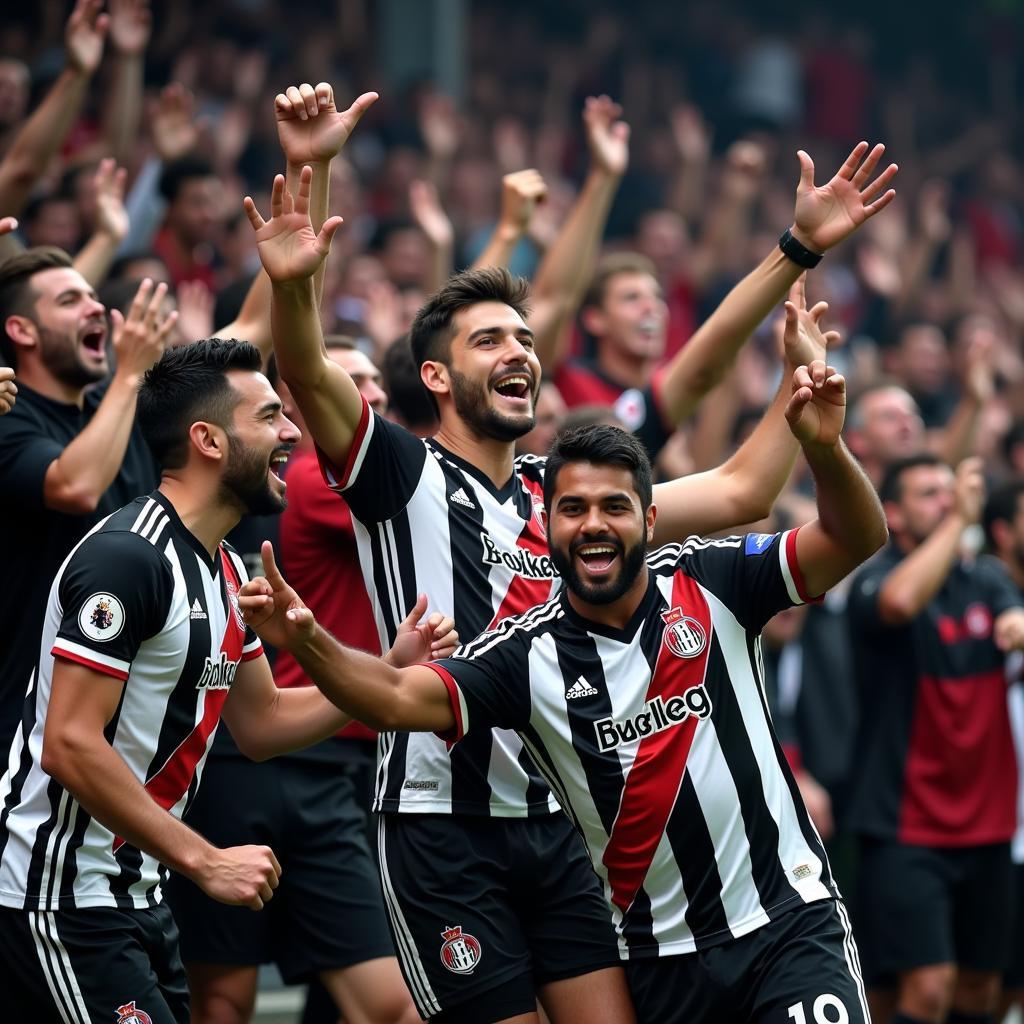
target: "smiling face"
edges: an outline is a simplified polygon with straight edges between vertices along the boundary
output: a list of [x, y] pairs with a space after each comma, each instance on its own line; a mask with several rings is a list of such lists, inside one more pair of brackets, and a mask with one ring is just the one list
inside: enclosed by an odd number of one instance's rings
[[668, 310], [658, 283], [651, 274], [628, 271], [611, 276], [605, 284], [602, 301], [599, 306], [589, 307], [584, 311], [584, 326], [597, 340], [599, 345], [611, 346], [631, 358], [645, 361], [659, 359], [664, 353], [668, 315]]
[[285, 417], [280, 399], [262, 374], [234, 370], [228, 372], [228, 379], [239, 400], [233, 411], [231, 427], [227, 429], [229, 447], [228, 456], [221, 480], [221, 493], [226, 502], [239, 505], [248, 514], [277, 514], [286, 508], [286, 484], [278, 474], [301, 437], [298, 428]]
[[644, 510], [631, 471], [620, 466], [568, 461], [559, 471], [551, 498], [548, 520], [548, 536], [551, 558], [571, 593], [588, 605], [609, 605], [623, 597], [635, 587], [647, 586], [642, 573], [647, 547], [653, 535], [655, 509], [653, 505]]
[[523, 319], [514, 309], [500, 302], [481, 302], [458, 311], [453, 318], [453, 334], [448, 362], [428, 361], [422, 365], [423, 380], [438, 398], [444, 415], [446, 395], [450, 395], [455, 414], [479, 437], [511, 442], [534, 428], [536, 396], [540, 388], [541, 368], [533, 347], [533, 335]]
[[30, 287], [34, 297], [31, 316], [9, 318], [20, 322], [19, 338], [24, 341], [34, 336], [38, 358], [47, 371], [64, 384], [74, 387], [82, 387], [104, 378], [108, 372], [106, 349], [107, 327], [105, 306], [99, 302], [91, 285], [73, 268], [57, 267], [42, 270], [31, 277]]

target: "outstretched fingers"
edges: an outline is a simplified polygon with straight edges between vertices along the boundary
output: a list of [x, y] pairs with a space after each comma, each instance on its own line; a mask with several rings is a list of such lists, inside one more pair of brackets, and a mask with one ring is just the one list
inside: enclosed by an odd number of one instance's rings
[[250, 196], [246, 196], [243, 200], [243, 207], [249, 220], [254, 230], [258, 231], [265, 226], [266, 222], [256, 207], [254, 200]]
[[874, 146], [860, 165], [851, 179], [853, 184], [861, 189], [870, 178], [878, 164], [885, 150], [884, 144], [879, 143]]
[[856, 145], [840, 168], [837, 173], [837, 177], [844, 178], [852, 181], [859, 165], [868, 149], [868, 144], [865, 140]]
[[284, 199], [286, 191], [285, 186], [285, 179], [283, 175], [277, 174], [274, 179], [271, 196], [271, 219], [275, 219], [281, 216], [284, 211]]

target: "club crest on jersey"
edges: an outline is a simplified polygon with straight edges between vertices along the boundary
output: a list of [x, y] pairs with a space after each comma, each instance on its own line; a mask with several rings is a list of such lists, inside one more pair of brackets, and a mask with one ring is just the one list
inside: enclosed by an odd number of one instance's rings
[[246, 626], [238, 601], [237, 587], [232, 580], [226, 578], [225, 583], [228, 598], [233, 610], [236, 621], [239, 627], [244, 631]]
[[666, 626], [663, 639], [665, 644], [674, 655], [681, 658], [693, 658], [702, 653], [707, 645], [707, 637], [704, 627], [695, 619], [686, 615], [681, 608], [677, 606], [661, 614]]
[[110, 641], [117, 637], [123, 628], [125, 616], [123, 605], [116, 597], [108, 593], [95, 593], [82, 606], [78, 619], [79, 627], [84, 635], [95, 641]]
[[117, 1008], [116, 1012], [118, 1016], [115, 1024], [152, 1024], [152, 1018], [145, 1012], [137, 1008], [134, 1000]]
[[471, 974], [482, 958], [482, 950], [479, 941], [473, 936], [463, 931], [461, 926], [450, 926], [440, 933], [444, 941], [440, 951], [440, 957], [445, 967], [454, 973], [462, 975]]
[[600, 753], [607, 753], [623, 745], [639, 741], [652, 734], [664, 731], [680, 724], [692, 715], [701, 720], [706, 719], [712, 712], [712, 702], [703, 683], [686, 690], [683, 694], [665, 698], [660, 694], [645, 703], [642, 710], [635, 715], [620, 721], [609, 717], [593, 722]]

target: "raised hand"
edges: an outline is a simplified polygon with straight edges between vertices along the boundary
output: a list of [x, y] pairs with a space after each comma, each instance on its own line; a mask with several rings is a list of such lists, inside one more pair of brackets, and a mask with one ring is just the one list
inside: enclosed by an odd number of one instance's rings
[[152, 280], [148, 278], [141, 281], [126, 318], [115, 308], [110, 313], [113, 324], [113, 345], [117, 362], [117, 374], [127, 374], [133, 378], [140, 377], [159, 360], [163, 353], [178, 316], [176, 311], [163, 316], [161, 308], [168, 289], [166, 283], [160, 282], [154, 289]]
[[125, 169], [117, 167], [115, 159], [105, 158], [100, 163], [94, 177], [96, 197], [95, 230], [108, 236], [119, 243], [126, 237], [129, 229], [129, 218], [124, 203], [125, 186], [127, 173]]
[[459, 647], [459, 636], [454, 627], [454, 620], [438, 612], [432, 613], [424, 622], [420, 621], [427, 610], [428, 600], [426, 594], [420, 594], [409, 614], [398, 627], [394, 643], [384, 659], [392, 665], [401, 668], [449, 656]]
[[214, 327], [215, 296], [203, 281], [186, 281], [177, 286], [176, 293], [178, 316], [177, 331], [182, 343], [211, 337]]
[[111, 42], [117, 52], [125, 56], [136, 56], [143, 53], [149, 41], [151, 28], [151, 14], [148, 0], [110, 0], [109, 31]]
[[502, 180], [502, 196], [499, 226], [519, 238], [528, 230], [536, 205], [543, 202], [547, 194], [547, 186], [540, 172], [532, 168], [505, 175]]
[[409, 187], [409, 201], [410, 211], [416, 224], [427, 237], [433, 247], [443, 249], [454, 244], [454, 230], [452, 224], [441, 203], [436, 187], [433, 183], [422, 180], [414, 180]]
[[224, 904], [246, 906], [253, 910], [260, 910], [272, 898], [274, 891], [278, 886], [282, 869], [271, 849], [265, 846], [251, 845], [220, 849], [215, 849], [211, 857], [192, 874], [192, 880], [214, 899]]
[[363, 115], [379, 97], [375, 92], [365, 93], [358, 97], [348, 109], [339, 112], [336, 106], [332, 86], [322, 81], [315, 88], [307, 83], [289, 88], [275, 97], [275, 115], [277, 122], [279, 142], [289, 164], [295, 166], [329, 161], [340, 152]]
[[173, 82], [162, 90], [150, 120], [152, 137], [158, 155], [163, 162], [168, 163], [181, 158], [196, 148], [199, 136], [199, 127], [194, 116], [194, 100], [192, 95], [181, 83]]
[[278, 648], [289, 649], [311, 638], [316, 631], [316, 623], [312, 613], [294, 590], [288, 585], [276, 564], [272, 544], [265, 540], [261, 547], [264, 575], [248, 581], [239, 591], [238, 605], [245, 622], [252, 627], [263, 640]]
[[457, 110], [451, 98], [441, 93], [427, 93], [420, 102], [418, 114], [420, 132], [430, 156], [436, 160], [450, 160], [457, 150], [461, 140], [462, 130]]
[[823, 331], [820, 322], [829, 307], [827, 302], [819, 301], [809, 311], [806, 306], [805, 285], [806, 274], [802, 274], [792, 286], [785, 304], [785, 321], [783, 333], [784, 358], [790, 367], [810, 365], [813, 361], [825, 361], [828, 346], [840, 343], [840, 334], [837, 330]]
[[980, 523], [986, 496], [986, 489], [983, 468], [983, 460], [975, 455], [961, 461], [955, 470], [954, 493], [954, 502], [956, 511], [967, 525]]
[[8, 367], [0, 367], [0, 416], [10, 412], [16, 402], [17, 387], [15, 383], [15, 371]]
[[846, 385], [845, 378], [822, 360], [815, 360], [811, 364], [797, 368], [793, 375], [792, 394], [785, 413], [790, 429], [802, 446], [832, 447], [839, 441], [845, 416], [846, 396]]
[[806, 247], [814, 252], [823, 253], [845, 239], [863, 223], [886, 207], [895, 196], [895, 190], [888, 187], [898, 170], [897, 164], [891, 164], [872, 180], [872, 176], [884, 152], [885, 146], [879, 143], [869, 151], [868, 142], [861, 142], [854, 149], [832, 179], [822, 186], [814, 185], [814, 163], [805, 151], [798, 151], [801, 173], [797, 190], [792, 235]]
[[763, 146], [755, 142], [747, 140], [739, 140], [731, 145], [727, 152], [722, 179], [722, 187], [730, 195], [739, 200], [747, 202], [755, 198], [760, 192], [767, 161], [767, 157]]
[[628, 167], [630, 126], [621, 120], [622, 108], [606, 95], [597, 97], [588, 97], [585, 102], [583, 114], [584, 127], [591, 158], [595, 166], [610, 175], [621, 177]]
[[309, 215], [309, 202], [313, 169], [304, 165], [300, 174], [298, 192], [294, 199], [286, 187], [283, 174], [275, 177], [271, 199], [271, 219], [266, 222], [257, 210], [251, 197], [245, 196], [244, 208], [255, 231], [258, 251], [262, 263], [272, 282], [283, 283], [312, 278], [330, 252], [331, 240], [342, 223], [342, 217], [334, 216], [325, 221], [319, 234], [314, 232]]
[[691, 104], [684, 104], [672, 109], [670, 116], [670, 125], [675, 143], [680, 156], [685, 163], [692, 164], [705, 163], [709, 160], [711, 151], [711, 132], [699, 108]]
[[102, 12], [103, 0], [77, 0], [65, 28], [65, 49], [70, 67], [82, 74], [90, 75], [96, 71], [102, 58], [105, 38], [109, 27], [110, 17]]

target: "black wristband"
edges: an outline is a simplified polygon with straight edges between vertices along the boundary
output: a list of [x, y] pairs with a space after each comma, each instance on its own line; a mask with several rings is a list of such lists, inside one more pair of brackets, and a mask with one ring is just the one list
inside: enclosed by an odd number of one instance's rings
[[815, 252], [807, 248], [793, 236], [788, 227], [779, 238], [779, 246], [784, 255], [801, 267], [808, 269], [816, 267], [823, 258], [823, 254]]

